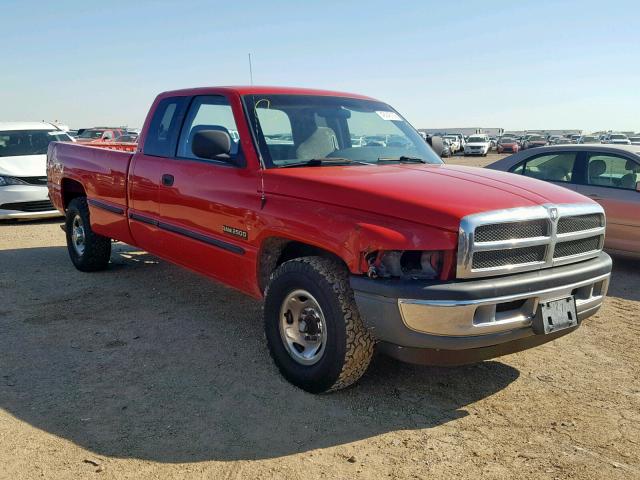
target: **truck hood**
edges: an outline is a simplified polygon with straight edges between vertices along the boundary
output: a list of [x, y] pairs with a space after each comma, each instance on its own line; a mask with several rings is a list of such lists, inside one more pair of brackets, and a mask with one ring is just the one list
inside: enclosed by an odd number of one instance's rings
[[17, 177], [42, 177], [46, 176], [46, 155], [42, 154], [43, 155], [30, 155], [18, 156], [0, 157], [0, 175], [3, 175]]
[[287, 196], [293, 199], [301, 199], [398, 218], [451, 231], [458, 231], [460, 220], [463, 216], [486, 211], [537, 205], [548, 203], [591, 203], [589, 199], [570, 190], [545, 182], [513, 174], [480, 168], [446, 165], [395, 164], [374, 166], [333, 166], [267, 169], [264, 176], [266, 194]]

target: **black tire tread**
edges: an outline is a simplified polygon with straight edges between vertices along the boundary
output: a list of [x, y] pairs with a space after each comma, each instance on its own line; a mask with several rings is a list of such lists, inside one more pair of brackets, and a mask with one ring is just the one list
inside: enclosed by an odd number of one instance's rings
[[[111, 251], [111, 239], [96, 233], [91, 229], [89, 208], [86, 197], [75, 197], [69, 204], [66, 217], [65, 228], [69, 253], [75, 267], [79, 270], [85, 272], [93, 272], [103, 270], [107, 268], [110, 259]], [[82, 218], [85, 232], [85, 250], [81, 258], [78, 257], [71, 243], [71, 227], [76, 210]]]
[[349, 283], [348, 271], [344, 265], [330, 258], [311, 256], [296, 258], [285, 262], [272, 273], [269, 283], [265, 292], [265, 298], [268, 294], [269, 285], [281, 275], [291, 269], [296, 269], [301, 264], [306, 264], [322, 277], [330, 286], [335, 295], [343, 315], [346, 331], [346, 348], [344, 361], [340, 373], [335, 381], [325, 392], [330, 392], [346, 388], [359, 380], [366, 371], [369, 365], [374, 352], [375, 340], [365, 326], [357, 308], [352, 290]]

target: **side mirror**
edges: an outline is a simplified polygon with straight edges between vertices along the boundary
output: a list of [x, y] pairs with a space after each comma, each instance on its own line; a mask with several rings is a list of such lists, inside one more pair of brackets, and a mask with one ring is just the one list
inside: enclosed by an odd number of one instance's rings
[[441, 156], [444, 150], [444, 143], [442, 137], [436, 136], [432, 136], [431, 139], [431, 144], [430, 142], [431, 147], [438, 156]]
[[228, 133], [220, 130], [201, 130], [194, 135], [191, 148], [193, 153], [200, 158], [223, 160], [228, 160], [231, 149], [231, 139]]
[[635, 190], [638, 192], [640, 192], [640, 182], [636, 182]]

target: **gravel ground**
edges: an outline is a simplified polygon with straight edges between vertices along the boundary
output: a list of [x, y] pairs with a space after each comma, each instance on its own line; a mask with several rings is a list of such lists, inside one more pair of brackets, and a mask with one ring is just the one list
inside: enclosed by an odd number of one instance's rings
[[[68, 258], [58, 220], [32, 223], [0, 224], [0, 479], [65, 478], [163, 479], [286, 478], [570, 478], [583, 479], [640, 478], [640, 358], [637, 339], [640, 332], [640, 262], [616, 259], [609, 296], [602, 310], [572, 334], [538, 348], [469, 367], [447, 369], [411, 366], [377, 356], [367, 374], [355, 388], [325, 396], [308, 395], [283, 381], [269, 358], [261, 328], [260, 304], [226, 288], [122, 244], [115, 244], [112, 267], [102, 273], [84, 274], [74, 270]], [[498, 157], [480, 159], [453, 158], [454, 163], [488, 163]]]

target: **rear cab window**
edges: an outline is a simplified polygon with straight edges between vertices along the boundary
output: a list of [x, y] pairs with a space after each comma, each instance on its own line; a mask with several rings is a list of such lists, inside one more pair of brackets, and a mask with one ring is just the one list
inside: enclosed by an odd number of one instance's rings
[[155, 111], [146, 134], [143, 152], [146, 155], [164, 157], [173, 157], [175, 154], [179, 131], [188, 101], [188, 97], [170, 97], [160, 101]]

